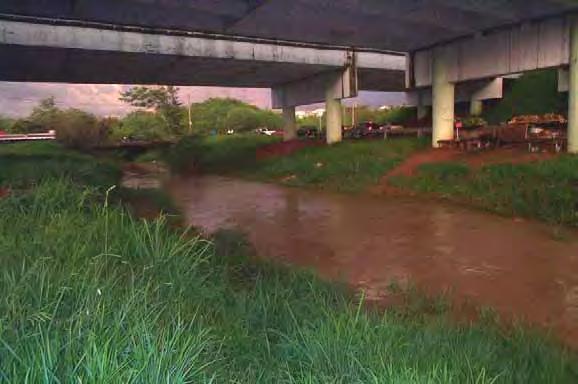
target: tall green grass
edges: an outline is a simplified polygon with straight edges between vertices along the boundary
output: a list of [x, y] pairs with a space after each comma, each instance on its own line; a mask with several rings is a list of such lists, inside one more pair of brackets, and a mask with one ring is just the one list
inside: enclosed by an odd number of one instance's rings
[[183, 139], [175, 145], [167, 156], [167, 161], [173, 170], [180, 172], [192, 169], [199, 170], [205, 172], [226, 172], [242, 168], [254, 166], [256, 163], [256, 152], [257, 148], [269, 144], [279, 142], [281, 138], [252, 134], [242, 134], [240, 135], [192, 136]]
[[354, 142], [349, 141], [332, 146], [320, 146], [308, 147], [290, 155], [258, 160], [255, 155], [258, 148], [272, 143], [279, 142], [281, 138], [255, 135], [237, 135], [231, 136], [191, 137], [183, 139], [168, 155], [167, 159], [173, 170], [180, 172], [193, 168], [204, 172], [229, 174], [266, 181], [279, 182], [292, 186], [307, 186], [345, 192], [359, 192], [379, 182], [382, 176], [397, 165], [413, 152], [427, 146], [428, 141], [419, 139], [406, 139], [386, 141], [380, 140], [366, 140]]
[[71, 178], [79, 182], [96, 186], [100, 185], [108, 187], [117, 183], [121, 176], [120, 168], [112, 161], [98, 160], [91, 156], [63, 148], [60, 144], [53, 142], [30, 142], [28, 143], [4, 144], [0, 145], [0, 185], [9, 184], [15, 188], [24, 188], [44, 180], [61, 177]]
[[465, 164], [452, 162], [428, 164], [421, 167], [417, 175], [412, 177], [399, 177], [390, 181], [395, 185], [421, 192], [434, 193], [448, 198], [457, 200], [502, 214], [538, 218], [555, 224], [578, 225], [578, 157], [568, 155], [549, 160], [523, 164], [506, 163], [486, 166], [480, 169], [471, 169]]
[[574, 383], [578, 378], [577, 358], [537, 336], [520, 331], [507, 333], [487, 325], [457, 326], [441, 318], [405, 316], [390, 310], [383, 313], [368, 311], [342, 290], [321, 282], [307, 273], [254, 261], [252, 249], [241, 236], [223, 231], [211, 241], [170, 230], [161, 219], [153, 222], [133, 219], [120, 207], [109, 205], [101, 192], [62, 180], [53, 180], [0, 200], [0, 383], [403, 383]]
[[306, 148], [289, 156], [273, 158], [260, 162], [255, 167], [246, 170], [243, 174], [248, 176], [267, 181], [279, 181], [286, 185], [304, 187], [309, 186], [343, 192], [359, 192], [378, 183], [385, 174], [399, 164], [413, 152], [427, 145], [427, 141], [418, 139], [400, 139], [387, 141], [380, 140], [348, 141], [333, 146], [315, 147]]

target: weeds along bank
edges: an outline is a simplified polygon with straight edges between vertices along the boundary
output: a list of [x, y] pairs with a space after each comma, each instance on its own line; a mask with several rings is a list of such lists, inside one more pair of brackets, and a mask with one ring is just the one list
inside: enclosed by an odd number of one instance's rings
[[[59, 162], [69, 155], [52, 147], [53, 159], [44, 157], [30, 178], [22, 179], [3, 172], [2, 186], [21, 185], [0, 201], [0, 380], [9, 383], [43, 383], [66, 382], [99, 383], [369, 383], [409, 382], [414, 383], [574, 383], [578, 377], [578, 357], [539, 336], [520, 330], [505, 333], [490, 322], [458, 327], [443, 316], [429, 316], [418, 310], [376, 312], [364, 310], [344, 289], [321, 282], [307, 273], [255, 261], [252, 250], [238, 233], [220, 232], [211, 240], [169, 228], [163, 220], [149, 221], [132, 218], [124, 207], [107, 199], [106, 188], [89, 186], [75, 172], [75, 168], [63, 168], [66, 174], [55, 176], [52, 161]], [[79, 166], [80, 173], [89, 180], [99, 180], [108, 170], [99, 166], [90, 172]], [[24, 150], [47, 155], [48, 148], [12, 147], [23, 156]], [[4, 165], [4, 155], [0, 155], [0, 164]]]
[[202, 172], [229, 174], [264, 181], [278, 182], [286, 185], [304, 187], [312, 187], [349, 192], [360, 192], [372, 185], [377, 184], [383, 175], [400, 163], [412, 153], [427, 146], [428, 140], [404, 139], [392, 141], [374, 140], [367, 140], [356, 142], [346, 142], [331, 146], [315, 146], [304, 148], [288, 156], [278, 156], [258, 160], [256, 154], [257, 149], [267, 145], [280, 142], [280, 138], [252, 135], [237, 135], [233, 136], [217, 136], [205, 138], [195, 137], [182, 140], [166, 157], [172, 169], [178, 172], [189, 169], [193, 165]]
[[79, 183], [97, 186], [108, 186], [116, 184], [122, 175], [120, 169], [114, 162], [98, 160], [91, 156], [74, 151], [65, 149], [59, 144], [52, 142], [27, 142], [29, 143], [8, 144], [0, 145], [0, 183], [16, 188], [24, 187], [43, 180], [62, 177], [69, 178]]
[[476, 169], [459, 162], [445, 162], [422, 165], [414, 176], [401, 176], [390, 179], [390, 183], [400, 188], [427, 194], [432, 194], [510, 216], [534, 217], [555, 224], [578, 226], [578, 156], [564, 155], [553, 159], [522, 164], [508, 163], [489, 165]]
[[239, 169], [254, 167], [256, 163], [256, 151], [260, 147], [281, 141], [279, 137], [251, 134], [233, 135], [191, 136], [181, 139], [168, 153], [158, 154], [159, 158], [167, 162], [173, 171], [178, 172], [198, 171], [203, 172], [217, 172], [221, 173], [235, 171]]

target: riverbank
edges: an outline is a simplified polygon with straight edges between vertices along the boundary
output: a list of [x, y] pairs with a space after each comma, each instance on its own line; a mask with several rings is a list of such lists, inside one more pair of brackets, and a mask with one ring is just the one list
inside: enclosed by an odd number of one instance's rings
[[[383, 181], [385, 189], [392, 186], [403, 191], [441, 198], [446, 200], [511, 217], [535, 218], [553, 225], [578, 226], [578, 156], [567, 155], [527, 154], [520, 151], [516, 157], [500, 161], [501, 152], [495, 154], [497, 161], [486, 155], [480, 154], [466, 158], [462, 156], [449, 160], [425, 163], [415, 167], [413, 171], [405, 174], [386, 175]], [[483, 156], [490, 158], [488, 164], [483, 163]]]
[[[523, 150], [501, 150], [466, 154], [441, 150], [432, 152], [426, 139], [375, 140], [351, 141], [332, 146], [310, 146], [285, 156], [269, 156], [259, 160], [256, 155], [257, 148], [267, 148], [267, 142], [246, 137], [241, 139], [228, 138], [226, 144], [214, 138], [199, 148], [198, 153], [205, 157], [199, 168], [210, 173], [240, 176], [247, 179], [278, 183], [286, 186], [305, 187], [341, 192], [370, 192], [374, 194], [390, 194], [394, 189], [397, 195], [419, 195], [447, 200], [464, 205], [497, 213], [504, 216], [534, 218], [556, 225], [578, 226], [578, 157], [569, 155], [541, 154], [529, 154]], [[177, 155], [184, 163], [186, 157]], [[236, 139], [244, 143], [237, 146]]]
[[313, 142], [305, 146], [294, 143], [279, 143], [280, 139], [253, 135], [238, 135], [206, 138], [187, 138], [177, 145], [173, 152], [165, 157], [173, 170], [178, 172], [194, 170], [201, 172], [234, 175], [256, 180], [280, 183], [284, 185], [299, 187], [307, 187], [344, 192], [361, 192], [378, 183], [382, 176], [394, 168], [415, 152], [427, 147], [428, 139], [404, 139], [388, 141], [378, 140], [348, 141], [331, 147]]
[[577, 357], [544, 337], [521, 330], [505, 332], [490, 321], [458, 326], [442, 314], [434, 316], [395, 310], [379, 311], [363, 310], [358, 299], [336, 285], [323, 283], [311, 274], [255, 260], [253, 249], [236, 232], [219, 232], [210, 240], [169, 229], [163, 220], [138, 220], [130, 216], [122, 204], [112, 204], [107, 198], [108, 184], [95, 187], [85, 184], [83, 177], [96, 181], [105, 168], [77, 175], [72, 167], [64, 174], [53, 173], [61, 169], [45, 157], [36, 166], [33, 177], [15, 178], [16, 173], [3, 172], [2, 186], [9, 186], [12, 192], [0, 200], [0, 261], [2, 265], [0, 288], [4, 298], [0, 303], [0, 377], [7, 382], [81, 381], [86, 382], [203, 382], [348, 383], [352, 382], [527, 383], [572, 383], [577, 379]]

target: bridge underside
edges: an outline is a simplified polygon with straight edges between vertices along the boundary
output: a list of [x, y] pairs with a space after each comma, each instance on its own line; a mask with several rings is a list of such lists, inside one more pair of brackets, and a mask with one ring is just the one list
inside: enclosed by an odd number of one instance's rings
[[403, 51], [413, 51], [481, 31], [578, 10], [578, 2], [569, 0], [344, 0], [159, 0], [1, 0], [0, 13], [7, 13], [58, 18], [65, 18], [128, 25], [136, 25], [160, 28], [170, 28], [290, 40]]
[[[309, 78], [324, 72], [336, 70], [335, 66], [293, 63], [245, 61], [233, 59], [210, 58], [118, 52], [9, 45], [0, 45], [0, 56], [11, 60], [0, 60], [0, 81], [58, 82], [96, 84], [152, 84], [241, 87], [270, 88], [277, 85]], [[359, 69], [359, 89], [374, 91], [402, 91], [405, 86], [404, 72], [396, 70]]]

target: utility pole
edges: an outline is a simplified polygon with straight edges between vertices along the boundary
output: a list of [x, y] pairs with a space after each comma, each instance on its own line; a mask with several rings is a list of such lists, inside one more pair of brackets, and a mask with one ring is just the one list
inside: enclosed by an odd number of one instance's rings
[[356, 126], [355, 115], [356, 105], [355, 101], [352, 105], [352, 120], [351, 118], [352, 123], [352, 127], [354, 127]]
[[189, 134], [192, 135], [192, 125], [191, 108], [191, 104], [190, 93], [188, 96], [188, 120], [189, 130]]

